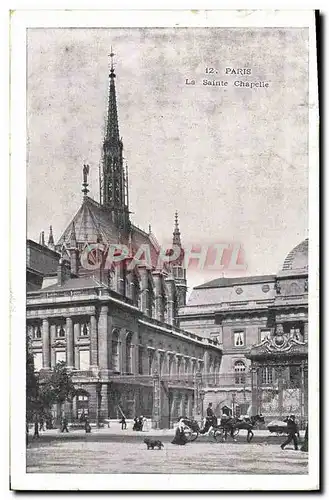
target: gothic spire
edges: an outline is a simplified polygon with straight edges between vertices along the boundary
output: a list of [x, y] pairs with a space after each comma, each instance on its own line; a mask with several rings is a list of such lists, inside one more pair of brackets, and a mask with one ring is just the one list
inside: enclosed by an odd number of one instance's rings
[[128, 201], [128, 180], [127, 182], [128, 171], [126, 165], [126, 173], [123, 161], [123, 144], [120, 138], [119, 132], [116, 97], [115, 84], [115, 76], [113, 61], [114, 54], [111, 46], [111, 51], [110, 56], [111, 60], [109, 78], [109, 92], [106, 129], [103, 147], [103, 156], [102, 161], [103, 165], [102, 174], [100, 180], [101, 202], [111, 214], [113, 223], [124, 233], [128, 232], [130, 227]]
[[113, 142], [120, 142], [119, 131], [118, 120], [116, 99], [115, 80], [116, 74], [115, 76], [113, 61], [114, 54], [111, 46], [111, 54], [110, 52], [111, 63], [109, 77], [109, 96], [108, 103], [107, 118], [106, 135], [105, 140]]
[[49, 235], [48, 242], [47, 246], [51, 249], [54, 249], [55, 247], [54, 239], [53, 234], [52, 227], [50, 224]]
[[176, 210], [175, 215], [175, 220], [173, 236], [173, 245], [181, 246], [181, 244], [180, 233], [178, 223], [178, 213]]

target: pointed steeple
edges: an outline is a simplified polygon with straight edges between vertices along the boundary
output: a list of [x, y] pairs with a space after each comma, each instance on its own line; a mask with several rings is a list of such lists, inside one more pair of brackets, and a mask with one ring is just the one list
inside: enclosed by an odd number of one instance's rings
[[129, 232], [130, 223], [129, 221], [127, 167], [125, 173], [125, 168], [123, 164], [123, 144], [119, 135], [119, 129], [116, 99], [115, 80], [116, 75], [114, 71], [113, 60], [114, 54], [111, 47], [111, 63], [109, 77], [109, 92], [106, 129], [103, 146], [103, 170], [100, 180], [101, 202], [111, 213], [114, 224], [125, 233]]
[[77, 243], [75, 227], [74, 221], [73, 220], [72, 224], [70, 236], [70, 246], [71, 248], [75, 248], [77, 247]]
[[47, 245], [50, 249], [54, 249], [55, 247], [54, 239], [53, 234], [52, 227], [50, 224], [49, 233], [48, 243]]
[[175, 219], [173, 237], [173, 245], [176, 245], [181, 247], [181, 243], [179, 227], [178, 222], [178, 213], [176, 210], [175, 215]]
[[113, 142], [120, 142], [119, 131], [118, 120], [116, 99], [115, 80], [116, 76], [114, 71], [113, 60], [114, 54], [111, 46], [111, 52], [110, 54], [111, 62], [109, 78], [109, 95], [108, 104], [107, 119], [106, 136], [106, 140]]

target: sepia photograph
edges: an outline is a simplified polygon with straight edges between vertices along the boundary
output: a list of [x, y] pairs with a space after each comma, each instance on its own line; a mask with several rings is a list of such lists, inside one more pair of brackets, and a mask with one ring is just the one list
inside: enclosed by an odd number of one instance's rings
[[317, 490], [319, 486], [318, 247], [318, 138], [318, 119], [315, 12], [251, 11], [214, 11], [212, 21], [205, 11], [183, 11], [167, 17], [167, 12], [151, 11], [143, 19], [142, 12], [62, 12], [53, 23], [41, 15], [16, 11], [13, 16], [12, 99], [24, 88], [24, 97], [13, 104], [21, 123], [13, 133], [12, 184], [12, 244], [22, 275], [14, 271], [12, 292], [15, 302], [11, 332], [12, 378], [18, 374], [21, 390], [12, 384], [13, 401], [11, 421], [18, 433], [12, 437], [12, 489], [88, 489], [120, 490], [175, 489], [177, 479], [177, 489]]

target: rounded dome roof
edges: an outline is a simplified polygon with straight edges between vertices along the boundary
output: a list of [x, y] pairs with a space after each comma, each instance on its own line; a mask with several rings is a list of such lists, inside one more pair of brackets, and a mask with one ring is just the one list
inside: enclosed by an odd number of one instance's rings
[[306, 239], [299, 244], [289, 252], [287, 256], [284, 261], [282, 269], [283, 271], [308, 269], [308, 239]]

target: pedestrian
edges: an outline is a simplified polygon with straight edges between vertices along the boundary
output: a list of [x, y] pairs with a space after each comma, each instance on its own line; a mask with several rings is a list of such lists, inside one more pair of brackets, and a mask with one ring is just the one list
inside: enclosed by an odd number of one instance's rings
[[133, 429], [131, 430], [135, 431], [138, 431], [139, 429], [139, 425], [138, 418], [136, 417], [134, 417], [133, 422], [134, 420]]
[[84, 421], [85, 425], [85, 432], [87, 433], [91, 433], [91, 427], [88, 419], [85, 415]]
[[29, 425], [26, 421], [26, 446], [28, 445], [29, 441]]
[[185, 445], [187, 441], [187, 438], [184, 432], [185, 423], [184, 422], [184, 418], [180, 416], [173, 441], [171, 442], [172, 444], [181, 445]]
[[300, 436], [298, 427], [296, 422], [295, 415], [290, 415], [287, 419], [287, 426], [288, 436], [285, 442], [281, 444], [281, 449], [283, 450], [287, 444], [288, 444], [292, 441], [293, 441], [295, 450], [298, 450], [298, 441], [297, 437], [299, 438]]
[[308, 425], [307, 423], [305, 434], [303, 443], [300, 449], [304, 452], [308, 452]]
[[38, 419], [39, 418], [35, 417], [34, 426], [34, 437], [37, 438], [35, 437], [40, 437], [39, 432], [39, 424]]
[[122, 415], [122, 417], [120, 421], [121, 425], [121, 430], [127, 429], [127, 427], [126, 420], [124, 415]]
[[62, 418], [62, 421], [61, 432], [65, 432], [64, 431], [68, 433], [69, 432], [68, 427], [68, 421], [66, 415], [64, 414]]
[[143, 415], [141, 415], [138, 420], [139, 427], [139, 431], [143, 431], [144, 419]]
[[39, 428], [40, 431], [44, 431], [44, 423], [45, 425], [43, 417], [40, 417]]

